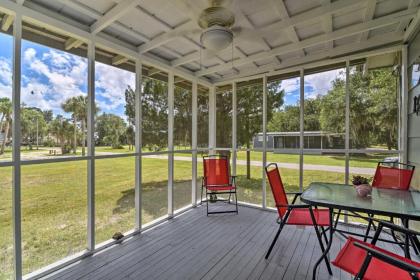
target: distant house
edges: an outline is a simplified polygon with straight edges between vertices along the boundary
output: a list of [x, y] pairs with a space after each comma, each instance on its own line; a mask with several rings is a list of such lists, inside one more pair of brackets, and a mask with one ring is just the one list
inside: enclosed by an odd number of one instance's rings
[[[344, 141], [345, 137], [344, 133], [334, 133], [319, 131], [304, 131], [304, 149], [343, 149], [345, 145]], [[267, 149], [298, 149], [300, 146], [300, 132], [267, 132]], [[258, 133], [253, 139], [254, 148], [263, 148], [263, 133]]]

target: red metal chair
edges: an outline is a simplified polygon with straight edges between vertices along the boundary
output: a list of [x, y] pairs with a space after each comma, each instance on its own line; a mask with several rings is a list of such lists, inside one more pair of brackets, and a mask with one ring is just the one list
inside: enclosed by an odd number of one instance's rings
[[380, 188], [395, 189], [404, 190], [408, 190], [410, 186], [411, 180], [414, 174], [415, 166], [405, 164], [401, 163], [395, 163], [379, 162], [377, 166], [375, 174], [372, 183], [372, 187]]
[[[372, 187], [377, 188], [389, 189], [408, 190], [410, 186], [413, 175], [414, 174], [415, 166], [410, 165], [397, 162], [378, 162], [378, 163], [372, 183]], [[371, 227], [374, 226], [372, 219], [369, 219], [367, 229], [365, 235], [364, 241], [367, 241]], [[415, 250], [416, 254], [418, 254], [418, 249], [419, 245], [417, 238], [413, 238], [412, 243]], [[391, 231], [394, 239], [396, 239], [393, 231]], [[393, 222], [393, 218], [391, 216], [390, 221]], [[373, 215], [369, 215], [370, 218], [373, 218]]]
[[[297, 192], [293, 193], [286, 193], [281, 179], [278, 167], [276, 163], [271, 163], [265, 167], [267, 176], [273, 195], [278, 213], [278, 217], [277, 221], [279, 224], [279, 228], [275, 236], [265, 257], [267, 260], [285, 224], [286, 225], [313, 226], [315, 230], [322, 252], [325, 251], [320, 231], [319, 231], [318, 226], [320, 226], [326, 242], [328, 241], [325, 233], [324, 226], [330, 227], [329, 218], [329, 211], [326, 209], [312, 209], [312, 207], [308, 205], [295, 204], [296, 200], [302, 193]], [[327, 257], [324, 258], [330, 275], [332, 275], [332, 273], [329, 261]], [[287, 194], [293, 194], [294, 196], [291, 205], [288, 202]]]
[[332, 263], [336, 266], [355, 276], [355, 279], [378, 280], [388, 280], [420, 279], [420, 264], [409, 259], [375, 246], [383, 227], [386, 227], [392, 230], [402, 232], [406, 237], [406, 241], [409, 236], [416, 236], [420, 233], [398, 226], [392, 223], [382, 221], [378, 221], [378, 227], [371, 243], [364, 242], [351, 237], [349, 237], [346, 243]]
[[[202, 180], [201, 197], [201, 203], [203, 202], [202, 198], [203, 194], [203, 190], [205, 189], [206, 197], [207, 215], [211, 214], [226, 213], [238, 213], [237, 194], [236, 180], [236, 176], [231, 176], [230, 174], [228, 157], [220, 155], [210, 155], [203, 157], [203, 161], [204, 175]], [[235, 199], [235, 210], [223, 211], [215, 211], [209, 212], [208, 200], [210, 195], [217, 195], [220, 194], [229, 194], [229, 199], [217, 199], [214, 201], [223, 201], [231, 203], [231, 196], [234, 195]]]

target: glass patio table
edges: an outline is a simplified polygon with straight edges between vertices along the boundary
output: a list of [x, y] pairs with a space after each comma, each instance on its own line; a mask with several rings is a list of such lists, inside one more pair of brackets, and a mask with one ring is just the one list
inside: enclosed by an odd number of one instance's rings
[[[344, 210], [375, 215], [382, 215], [401, 219], [404, 226], [408, 228], [408, 220], [420, 220], [420, 192], [373, 188], [371, 196], [364, 198], [357, 196], [355, 188], [351, 185], [317, 182], [312, 182], [309, 187], [301, 196], [301, 201], [307, 204], [314, 206], [324, 207], [329, 209], [330, 225], [329, 238], [326, 250], [315, 264], [313, 271], [313, 279], [315, 279], [316, 271], [318, 266], [330, 250], [333, 239], [333, 233], [338, 230], [333, 226], [334, 222], [334, 210]], [[409, 257], [409, 246], [404, 246], [405, 255]], [[409, 242], [406, 240], [405, 245]]]

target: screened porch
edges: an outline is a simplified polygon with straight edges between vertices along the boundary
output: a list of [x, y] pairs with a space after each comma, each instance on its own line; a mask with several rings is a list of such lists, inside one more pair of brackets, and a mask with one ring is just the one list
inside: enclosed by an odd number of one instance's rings
[[[415, 167], [409, 186], [411, 211], [420, 211], [420, 202], [415, 199], [420, 188], [420, 94], [420, 69], [419, 0], [367, 0], [263, 0], [172, 0], [0, 0], [0, 279], [312, 279], [314, 265], [323, 253], [313, 227], [286, 225], [268, 259], [264, 258], [279, 227], [279, 203], [275, 201], [265, 167], [271, 163], [277, 164], [285, 192], [308, 193], [313, 182], [352, 186], [354, 176], [362, 176], [373, 182], [379, 161], [393, 168], [402, 163]], [[230, 194], [206, 195], [204, 159], [210, 155], [226, 156], [229, 176], [234, 176], [238, 213], [207, 215], [207, 208], [223, 210], [235, 206]], [[337, 229], [360, 235], [366, 234], [369, 219], [347, 215], [348, 207], [339, 216], [334, 212]], [[406, 249], [396, 244], [379, 241], [378, 246], [399, 255], [418, 261], [420, 245], [413, 239]], [[332, 265], [332, 276], [323, 261], [316, 271], [315, 279], [351, 279], [352, 275]], [[346, 243], [346, 236], [336, 232], [327, 258], [332, 262]], [[395, 218], [396, 224], [420, 230], [416, 216], [407, 213], [407, 224]], [[393, 236], [385, 233], [383, 238], [393, 242]], [[228, 201], [214, 202], [217, 197]]]

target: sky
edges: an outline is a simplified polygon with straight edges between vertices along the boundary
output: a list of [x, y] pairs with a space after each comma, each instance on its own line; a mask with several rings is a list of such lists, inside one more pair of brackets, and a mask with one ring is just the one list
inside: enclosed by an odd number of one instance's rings
[[[80, 95], [87, 95], [87, 59], [61, 51], [23, 40], [22, 45], [22, 66], [21, 101], [28, 107], [37, 107], [43, 110], [52, 110], [55, 115], [60, 114], [69, 117], [62, 109], [61, 105], [69, 98]], [[100, 109], [100, 113], [112, 113], [125, 118], [124, 111], [125, 98], [123, 93], [129, 84], [134, 89], [135, 81], [135, 74], [130, 72], [97, 62], [95, 65], [96, 69], [95, 76], [95, 88], [96, 102]], [[0, 86], [0, 97], [11, 97], [12, 73], [12, 37], [4, 34], [0, 34]]]
[[[332, 82], [339, 76], [344, 79], [344, 69], [337, 69], [333, 70], [315, 74], [307, 75], [304, 78], [304, 91], [305, 99], [309, 99], [314, 98], [319, 95], [323, 95], [327, 94], [332, 87]], [[290, 78], [292, 79], [283, 80], [281, 84], [281, 88], [285, 90], [285, 96], [284, 105], [295, 105], [299, 102], [300, 94], [300, 78]]]
[[[43, 110], [52, 110], [55, 115], [59, 114], [69, 117], [61, 108], [65, 100], [71, 97], [81, 95], [87, 95], [87, 59], [58, 50], [23, 40], [22, 45], [22, 75], [21, 100], [27, 107], [37, 107]], [[129, 84], [134, 89], [135, 81], [135, 74], [130, 72], [97, 62], [95, 76], [95, 88], [96, 102], [100, 109], [100, 113], [113, 113], [126, 119], [124, 112], [125, 97], [124, 92]], [[0, 34], [0, 91], [0, 97], [11, 97], [12, 73], [12, 36]], [[339, 69], [305, 76], [305, 98], [314, 98], [318, 95], [325, 95], [331, 87], [332, 82], [338, 75], [342, 75], [342, 70]], [[282, 81], [281, 87], [286, 90], [284, 105], [295, 105], [299, 99], [299, 77]]]

